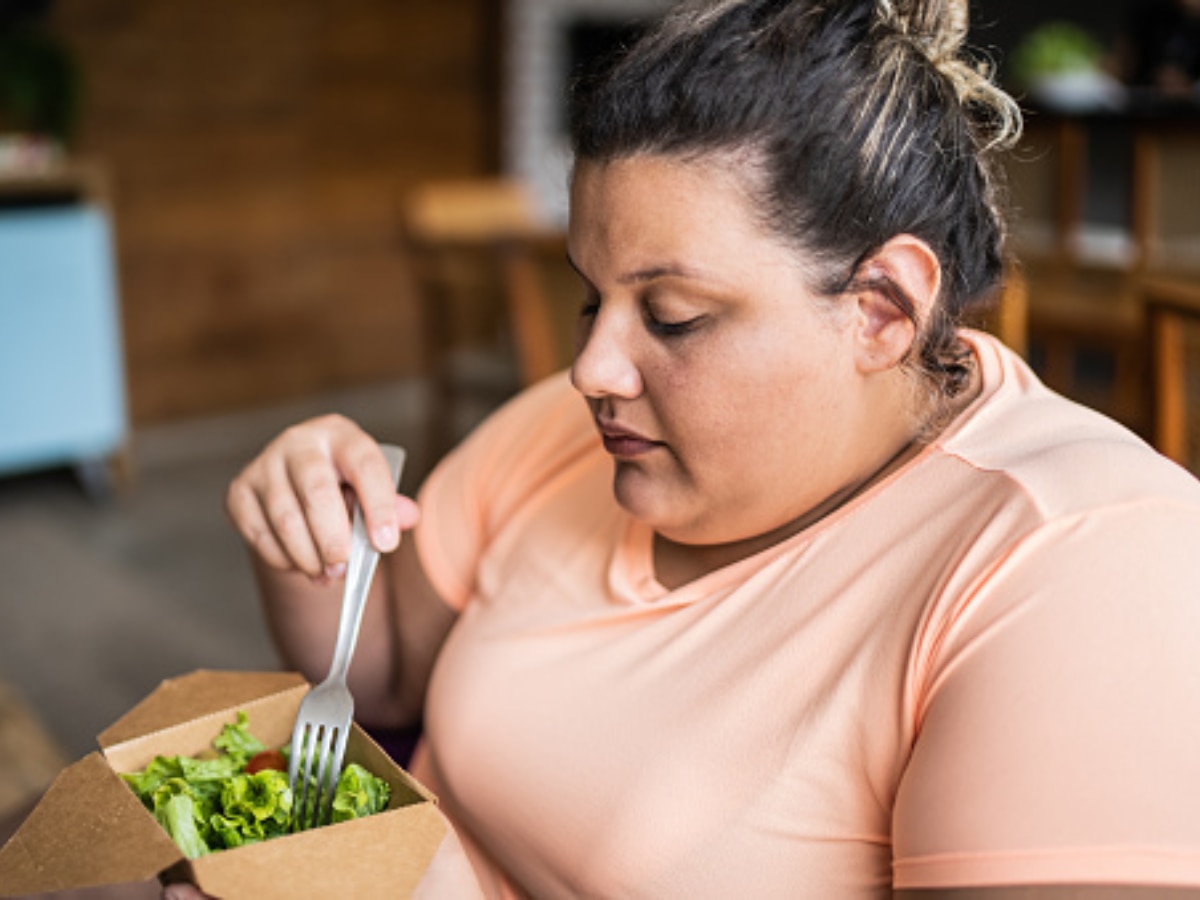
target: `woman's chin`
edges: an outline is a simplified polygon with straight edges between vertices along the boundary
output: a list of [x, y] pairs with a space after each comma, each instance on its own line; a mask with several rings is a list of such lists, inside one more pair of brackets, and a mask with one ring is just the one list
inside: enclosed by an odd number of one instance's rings
[[656, 477], [635, 465], [618, 463], [614, 475], [613, 488], [616, 501], [631, 516], [647, 524], [666, 537], [666, 531], [676, 531], [684, 518], [685, 506], [679, 495], [679, 491], [664, 483], [662, 478]]
[[700, 546], [726, 542], [730, 537], [714, 524], [711, 516], [706, 520], [699, 498], [688, 495], [677, 487], [672, 491], [660, 482], [645, 477], [643, 473], [637, 476], [618, 470], [614, 483], [615, 500], [629, 515], [651, 528], [658, 536], [676, 544]]

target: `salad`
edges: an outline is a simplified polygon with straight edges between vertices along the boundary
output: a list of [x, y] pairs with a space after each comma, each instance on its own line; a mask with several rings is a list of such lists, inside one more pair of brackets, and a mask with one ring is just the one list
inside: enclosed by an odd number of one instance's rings
[[[124, 773], [122, 777], [189, 859], [285, 835], [293, 830], [293, 796], [287, 773], [289, 748], [269, 749], [248, 731], [246, 713], [238, 711], [236, 723], [227, 723], [213, 742], [213, 751], [197, 756], [157, 756], [142, 772]], [[390, 785], [358, 764], [350, 763], [340, 773], [332, 803], [331, 824], [384, 811], [390, 797]]]

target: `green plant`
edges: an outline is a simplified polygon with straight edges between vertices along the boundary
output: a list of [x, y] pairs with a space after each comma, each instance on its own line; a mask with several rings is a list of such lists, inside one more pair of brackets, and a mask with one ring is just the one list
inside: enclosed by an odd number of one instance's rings
[[1012, 59], [1012, 71], [1019, 84], [1028, 88], [1045, 76], [1084, 71], [1095, 71], [1100, 67], [1104, 49], [1086, 30], [1069, 22], [1053, 21], [1041, 25], [1023, 39], [1014, 52]]
[[77, 123], [80, 95], [80, 79], [73, 57], [56, 37], [40, 26], [32, 23], [22, 23], [0, 29], [0, 132], [18, 132], [53, 137], [65, 145], [72, 141]]

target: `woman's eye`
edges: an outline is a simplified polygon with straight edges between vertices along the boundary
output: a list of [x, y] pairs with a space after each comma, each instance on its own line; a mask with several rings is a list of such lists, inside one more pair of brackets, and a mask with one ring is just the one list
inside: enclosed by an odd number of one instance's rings
[[577, 356], [581, 352], [589, 337], [600, 308], [599, 298], [588, 297], [580, 307], [575, 325], [574, 344], [574, 351]]
[[600, 297], [598, 292], [588, 286], [584, 293], [583, 300], [580, 306], [578, 316], [582, 320], [595, 318], [599, 311], [600, 307]]
[[700, 314], [688, 315], [697, 312], [695, 304], [675, 297], [676, 292], [666, 288], [651, 287], [641, 298], [641, 306], [646, 328], [654, 335], [661, 338], [673, 338], [685, 335], [692, 331], [706, 319], [706, 315]]
[[703, 321], [704, 316], [697, 316], [683, 320], [673, 321], [664, 321], [651, 316], [648, 320], [648, 327], [655, 334], [661, 337], [676, 337], [684, 335], [691, 331]]

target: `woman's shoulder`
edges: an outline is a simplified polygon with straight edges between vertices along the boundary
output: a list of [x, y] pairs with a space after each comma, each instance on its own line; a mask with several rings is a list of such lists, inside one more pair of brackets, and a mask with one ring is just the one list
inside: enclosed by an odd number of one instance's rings
[[572, 478], [563, 478], [564, 473], [573, 473], [576, 480], [590, 476], [603, 452], [586, 405], [571, 386], [565, 373], [556, 374], [526, 389], [491, 414], [433, 469], [418, 495], [423, 514], [415, 536], [423, 564], [446, 602], [460, 608], [469, 598], [475, 568], [490, 542], [529, 505], [558, 491]]
[[1092, 509], [1162, 500], [1193, 505], [1200, 511], [1200, 480], [1158, 452], [1127, 427], [1046, 387], [1021, 358], [990, 338], [976, 344], [984, 373], [984, 388], [980, 399], [939, 443], [942, 450], [981, 472], [995, 476], [1021, 492], [1051, 518]]
[[472, 449], [478, 444], [493, 462], [519, 466], [535, 458], [544, 463], [547, 456], [574, 456], [590, 447], [598, 446], [599, 439], [586, 403], [570, 383], [568, 371], [554, 374], [524, 389], [493, 412], [464, 441], [463, 448]]
[[485, 418], [435, 469], [427, 481], [423, 495], [433, 495], [432, 486], [451, 484], [471, 497], [472, 507], [507, 509], [555, 478], [556, 474], [601, 451], [599, 439], [586, 404], [571, 385], [566, 372], [559, 372], [523, 390]]

